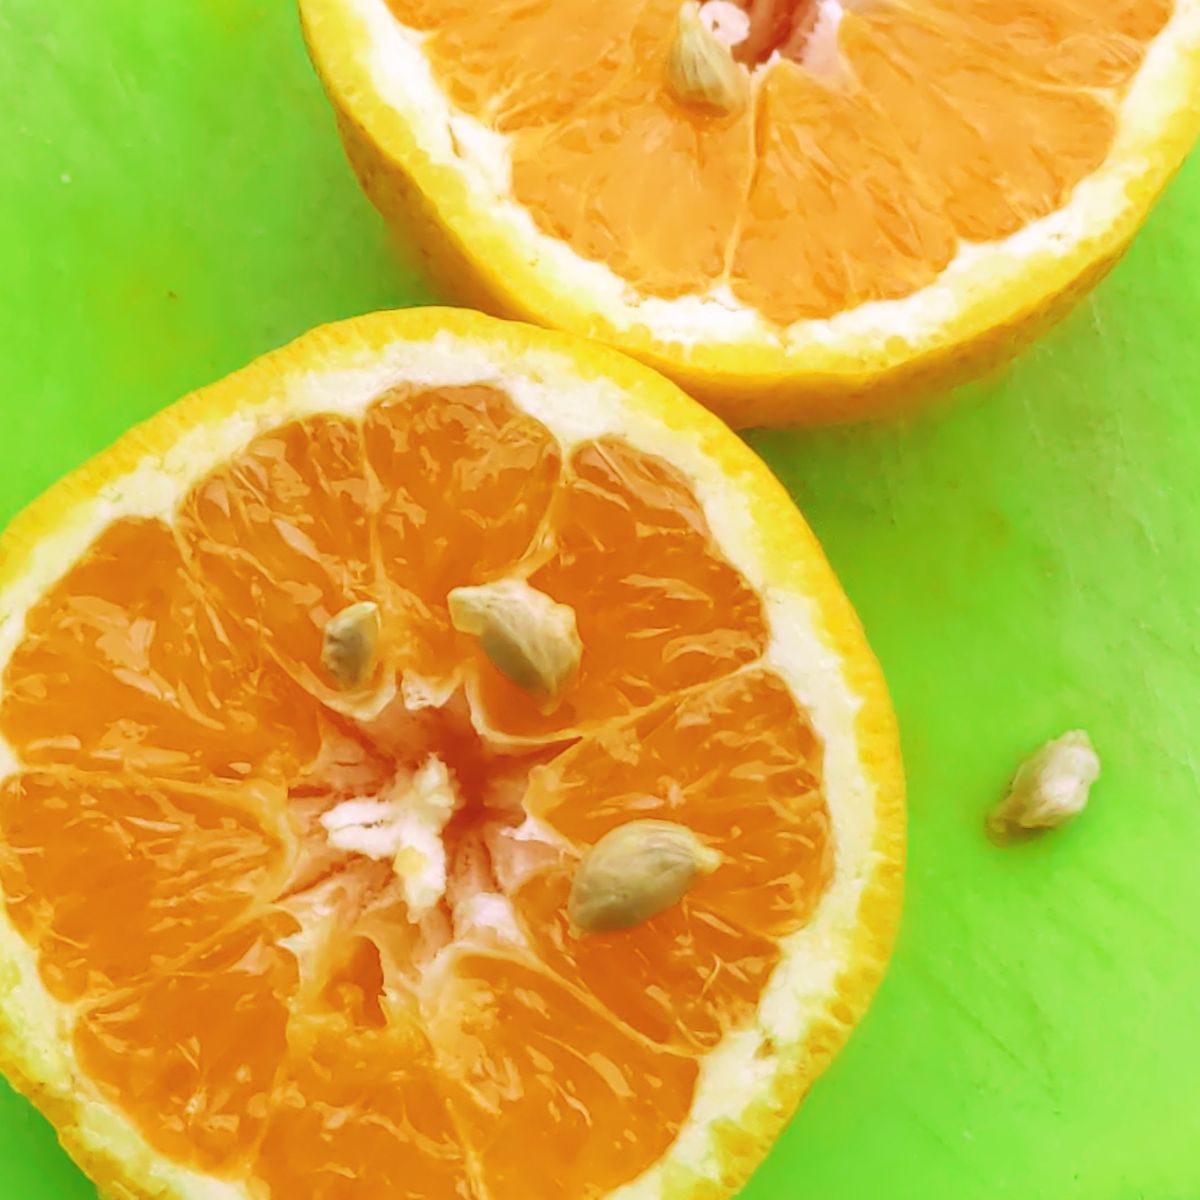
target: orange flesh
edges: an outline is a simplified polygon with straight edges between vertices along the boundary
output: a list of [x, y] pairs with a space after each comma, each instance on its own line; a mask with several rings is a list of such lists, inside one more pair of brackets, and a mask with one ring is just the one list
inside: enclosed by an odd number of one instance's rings
[[[279, 1200], [599, 1197], [640, 1174], [663, 1154], [689, 1114], [702, 1055], [751, 1017], [780, 955], [778, 940], [807, 922], [831, 876], [833, 850], [816, 737], [783, 683], [759, 664], [769, 636], [759, 598], [714, 546], [700, 503], [674, 468], [611, 437], [563, 452], [547, 429], [490, 386], [388, 392], [362, 418], [316, 416], [267, 432], [185, 495], [172, 520], [119, 519], [34, 607], [5, 674], [0, 730], [22, 767], [0, 786], [0, 882], [11, 921], [36, 950], [45, 986], [77, 1013], [73, 1040], [81, 1068], [162, 1153], [220, 1175], [258, 1180]], [[680, 905], [624, 935], [578, 937], [563, 914], [572, 871], [582, 851], [615, 824], [647, 815], [685, 822], [723, 859]], [[450, 587], [517, 575], [575, 608], [586, 651], [579, 676], [549, 715], [494, 670], [472, 639], [451, 630], [444, 598]], [[458, 806], [443, 831], [446, 891], [423, 916], [412, 911], [390, 858], [334, 845], [326, 823], [346, 803], [385, 802], [434, 756], [448, 769]], [[355, 719], [319, 664], [323, 625], [343, 606], [370, 598], [384, 611], [383, 659], [372, 687], [397, 677], [403, 693], [372, 718]], [[412, 685], [424, 706], [405, 706]]]
[[1115, 135], [1115, 107], [1173, 9], [1169, 0], [1118, 0], [1099, 6], [1086, 0], [848, 0], [836, 30], [814, 0], [738, 0], [750, 18], [750, 33], [734, 54], [754, 75], [751, 103], [725, 116], [689, 109], [669, 95], [664, 67], [682, 0], [611, 0], [599, 22], [591, 0], [500, 0], [483, 7], [454, 0], [388, 0], [399, 22], [428, 34], [422, 46], [451, 102], [510, 140], [513, 194], [542, 230], [651, 295], [669, 298], [725, 286], [773, 323], [826, 318], [870, 301], [902, 298], [933, 282], [963, 244], [998, 240], [1064, 206], [1076, 186], [1103, 163]]

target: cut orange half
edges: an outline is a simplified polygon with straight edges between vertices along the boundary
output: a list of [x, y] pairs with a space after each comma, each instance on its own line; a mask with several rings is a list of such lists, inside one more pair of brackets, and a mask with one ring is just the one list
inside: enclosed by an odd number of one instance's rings
[[[1200, 0], [652, 0], [494, 0], [300, 0], [311, 51], [334, 104], [350, 156], [371, 198], [408, 241], [415, 239], [442, 288], [475, 306], [606, 340], [671, 375], [735, 426], [847, 419], [884, 412], [916, 393], [943, 388], [1006, 358], [1065, 310], [1115, 262], [1191, 144], [1200, 118]], [[732, 73], [722, 105], [705, 95]], [[681, 48], [692, 56], [679, 84]]]
[[[649, 370], [594, 344], [464, 312], [431, 310], [371, 316], [321, 330], [166, 411], [34, 504], [0, 542], [0, 1067], [41, 1106], [104, 1195], [189, 1200], [536, 1200], [722, 1196], [740, 1184], [864, 1010], [890, 953], [902, 886], [903, 796], [896, 735], [883, 684], [850, 609], [800, 516], [765, 467], [713, 417]], [[606, 934], [573, 924], [569, 899], [591, 847], [618, 828], [626, 840], [647, 822], [684, 832], [708, 863], [675, 899]], [[454, 596], [540, 596], [526, 640], [575, 632], [582, 652], [572, 672], [543, 671], [544, 692], [501, 672], [493, 643], [461, 628]], [[618, 859], [618, 885], [645, 886], [648, 874]]]

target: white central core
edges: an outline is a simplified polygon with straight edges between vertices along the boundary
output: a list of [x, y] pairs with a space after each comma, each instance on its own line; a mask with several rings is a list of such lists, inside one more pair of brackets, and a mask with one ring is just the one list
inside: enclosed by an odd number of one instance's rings
[[390, 861], [401, 883], [412, 921], [417, 922], [446, 895], [447, 877], [446, 851], [442, 835], [451, 817], [463, 803], [446, 764], [435, 754], [431, 754], [417, 771], [400, 775], [383, 797], [350, 799], [325, 812], [320, 819], [332, 846], [379, 861]]

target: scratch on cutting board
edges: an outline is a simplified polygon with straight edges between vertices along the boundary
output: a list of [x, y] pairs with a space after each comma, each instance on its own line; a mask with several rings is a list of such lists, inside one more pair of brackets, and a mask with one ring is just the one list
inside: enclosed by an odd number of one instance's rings
[[[974, 1160], [974, 1155], [970, 1154], [960, 1139], [949, 1136], [946, 1131], [929, 1118], [927, 1111], [919, 1104], [905, 1103], [902, 1105], [905, 1115], [906, 1121], [926, 1132], [937, 1145], [944, 1148], [961, 1162], [969, 1166]], [[968, 1139], [972, 1136], [969, 1131], [963, 1131], [964, 1138]]]
[[[980, 1033], [984, 1041], [996, 1049], [1024, 1075], [1032, 1076], [1047, 1096], [1056, 1100], [1060, 1094], [1059, 1086], [1046, 1061], [1047, 1046], [1040, 1037], [1038, 1054], [1020, 1054], [982, 1017], [976, 1007], [963, 1000], [940, 971], [928, 970], [922, 973], [931, 990], [939, 994], [939, 998], [964, 1017], [966, 1023]], [[1021, 990], [1027, 995], [1029, 990], [1022, 985]], [[1034, 1022], [1035, 1028], [1044, 1022]]]
[[[1067, 550], [1070, 543], [1056, 505], [1050, 505], [1047, 510], [1052, 514], [1053, 534], [1053, 545], [1060, 551], [1056, 556], [1057, 562], [1071, 591], [1076, 595], [1082, 594], [1081, 584], [1075, 572], [1072, 556]], [[1029, 431], [1042, 457], [1048, 457], [1060, 452], [1056, 447], [1052, 449], [1050, 441], [1045, 435], [1042, 423], [1042, 410], [1040, 405], [1035, 404], [1031, 396], [1027, 393], [1022, 396], [1022, 405]]]

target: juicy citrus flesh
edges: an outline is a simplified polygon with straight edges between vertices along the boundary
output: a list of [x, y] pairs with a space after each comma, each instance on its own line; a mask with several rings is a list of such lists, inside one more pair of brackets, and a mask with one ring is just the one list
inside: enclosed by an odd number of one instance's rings
[[[761, 661], [769, 636], [761, 599], [719, 552], [689, 482], [669, 464], [612, 436], [580, 443], [568, 452], [498, 386], [392, 390], [357, 419], [328, 413], [273, 428], [188, 491], [171, 519], [118, 518], [33, 608], [6, 671], [0, 730], [21, 768], [0, 785], [0, 882], [11, 922], [36, 951], [44, 987], [73, 1014], [71, 1036], [81, 1069], [158, 1151], [181, 1163], [294, 1198], [603, 1196], [662, 1158], [689, 1114], [703, 1056], [753, 1015], [788, 936], [810, 920], [833, 873], [834, 850], [817, 738], [791, 692]], [[685, 823], [722, 855], [722, 865], [678, 906], [629, 933], [579, 938], [563, 915], [572, 868], [582, 850], [618, 823], [651, 815]], [[446, 615], [450, 587], [520, 576], [575, 609], [585, 650], [579, 678], [549, 714], [500, 676]], [[445, 861], [441, 893], [418, 910], [392, 858], [334, 843], [330, 815], [410, 795], [414, 777], [434, 763], [445, 769], [454, 809], [436, 835]], [[383, 611], [383, 658], [371, 704], [337, 693], [320, 668], [321, 631], [334, 613], [365, 599]], [[389, 679], [400, 677], [403, 694], [387, 702]]]
[[643, 295], [667, 298], [727, 291], [777, 325], [830, 317], [869, 302], [905, 298], [934, 282], [966, 244], [995, 243], [1065, 206], [1078, 184], [1103, 165], [1114, 140], [1120, 103], [1149, 46], [1172, 15], [1172, 0], [906, 0], [737, 0], [750, 16], [749, 36], [735, 52], [754, 73], [750, 102], [733, 113], [716, 115], [680, 104], [668, 92], [664, 68], [680, 8], [680, 0], [612, 0], [599, 21], [587, 0], [500, 0], [484, 7], [461, 0], [387, 0], [397, 21], [425, 35], [420, 45], [453, 105], [508, 141], [512, 194], [543, 232], [570, 245], [581, 257], [603, 263]]

